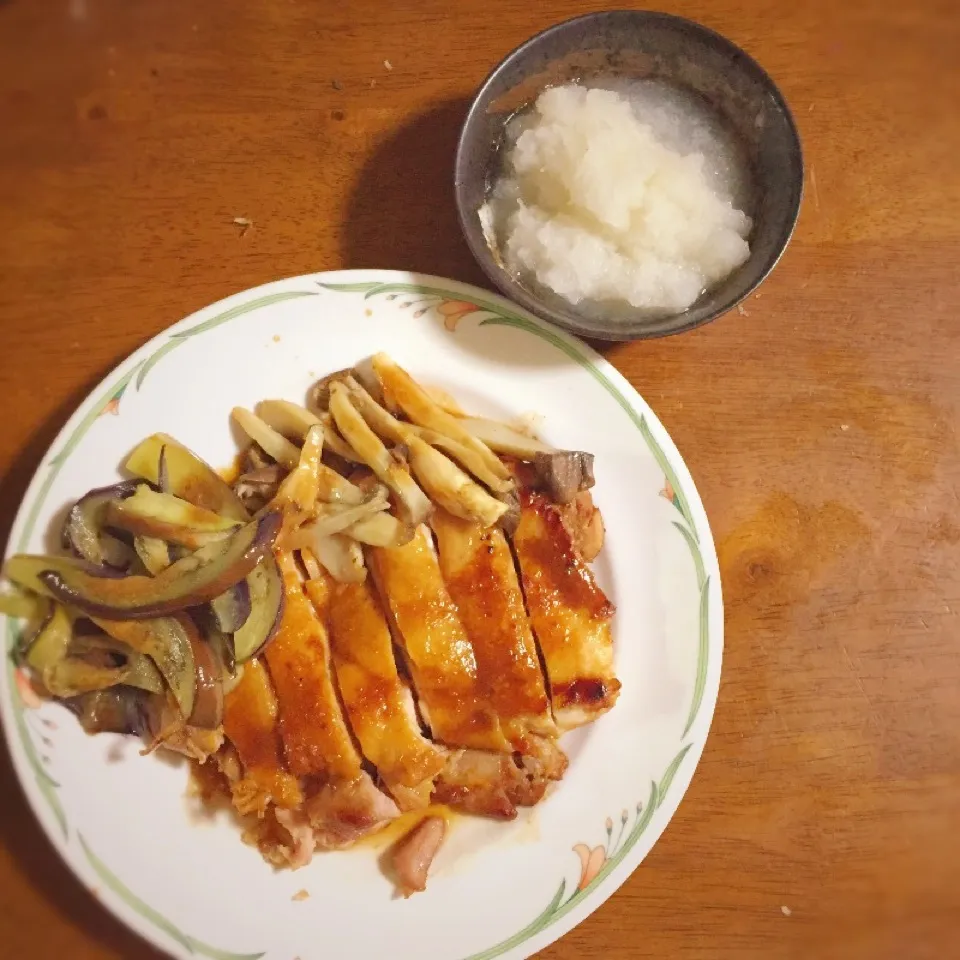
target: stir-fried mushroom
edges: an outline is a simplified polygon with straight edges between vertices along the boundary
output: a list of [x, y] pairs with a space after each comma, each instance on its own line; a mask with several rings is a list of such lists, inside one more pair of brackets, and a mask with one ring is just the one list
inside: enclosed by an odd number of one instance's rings
[[243, 452], [240, 460], [242, 473], [247, 473], [254, 472], [266, 467], [274, 465], [274, 461], [255, 443], [251, 442]]
[[332, 384], [345, 381], [348, 377], [353, 376], [355, 372], [352, 368], [345, 368], [327, 375], [318, 380], [311, 388], [308, 395], [308, 404], [315, 410], [322, 411], [328, 409], [330, 397], [330, 389]]
[[340, 383], [333, 383], [330, 387], [330, 409], [341, 433], [382, 482], [394, 492], [402, 505], [410, 522], [415, 524], [423, 521], [432, 508], [430, 501], [414, 481], [409, 472], [399, 460], [390, 453], [351, 402], [345, 386]]
[[415, 424], [442, 434], [476, 452], [483, 460], [493, 475], [504, 481], [510, 481], [510, 474], [504, 465], [483, 442], [479, 440], [461, 425], [461, 421], [438, 406], [426, 391], [404, 370], [387, 356], [381, 353], [373, 357], [373, 367], [383, 385], [385, 393], [389, 393], [398, 406]]
[[280, 465], [274, 463], [241, 475], [234, 484], [234, 489], [248, 510], [255, 513], [273, 499], [286, 472]]
[[301, 406], [285, 400], [264, 400], [257, 405], [257, 415], [271, 427], [288, 438], [295, 438], [303, 443], [311, 427], [322, 426], [324, 433], [324, 446], [348, 462], [357, 462], [359, 458], [337, 433], [328, 414], [319, 416]]
[[533, 462], [537, 477], [537, 485], [544, 489], [555, 503], [570, 503], [578, 492], [592, 487], [595, 482], [593, 470], [594, 455], [580, 451], [555, 451], [550, 453], [539, 453], [534, 457]]
[[291, 470], [295, 468], [299, 461], [299, 449], [285, 437], [274, 429], [253, 413], [241, 407], [235, 407], [231, 413], [232, 419], [244, 433], [278, 463]]

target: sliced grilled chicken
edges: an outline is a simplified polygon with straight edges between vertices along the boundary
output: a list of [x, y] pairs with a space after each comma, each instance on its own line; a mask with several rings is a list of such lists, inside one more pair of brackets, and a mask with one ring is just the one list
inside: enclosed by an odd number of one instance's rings
[[377, 788], [369, 774], [364, 771], [354, 779], [328, 784], [307, 800], [304, 806], [305, 813], [314, 832], [315, 843], [319, 849], [340, 849], [351, 845], [362, 837], [379, 829], [400, 814], [397, 805]]
[[[327, 583], [329, 594], [326, 602], [331, 648], [338, 684], [347, 716], [365, 757], [376, 767], [379, 775], [403, 809], [428, 804], [433, 780], [445, 762], [444, 754], [422, 735], [416, 715], [411, 691], [398, 675], [390, 630], [380, 603], [368, 578], [363, 583]], [[317, 594], [319, 585], [313, 580], [306, 586], [312, 599]]]
[[303, 801], [298, 781], [284, 768], [278, 721], [277, 701], [266, 669], [259, 660], [254, 659], [245, 664], [240, 682], [225, 696], [223, 726], [224, 732], [236, 751], [243, 768], [243, 778], [232, 785], [234, 802], [240, 813], [256, 812], [261, 815], [271, 801], [281, 807], [294, 808]]
[[474, 650], [444, 583], [428, 531], [421, 525], [409, 543], [393, 549], [373, 548], [369, 551], [369, 564], [398, 642], [404, 650], [422, 711], [436, 739], [448, 745], [508, 752], [511, 748], [502, 731], [496, 712], [485, 702], [483, 690], [479, 682]]
[[621, 686], [613, 670], [613, 644], [610, 624], [615, 609], [596, 583], [590, 570], [579, 553], [558, 509], [541, 494], [525, 490], [521, 494], [521, 515], [513, 540], [530, 621], [544, 658], [555, 720], [562, 731], [594, 720], [613, 706]]
[[562, 767], [556, 777], [545, 777], [543, 769], [528, 769], [525, 765], [516, 763], [512, 754], [467, 749], [452, 752], [444, 769], [437, 779], [433, 797], [435, 802], [444, 803], [470, 813], [502, 819], [514, 819], [518, 806], [533, 806], [543, 797], [550, 779], [557, 779], [562, 772]]
[[280, 551], [277, 556], [284, 582], [285, 604], [281, 624], [265, 655], [276, 692], [279, 708], [279, 726], [289, 771], [298, 776], [318, 776], [330, 779], [352, 780], [361, 774], [361, 757], [349, 733], [335, 690], [326, 628], [304, 591], [300, 574], [292, 554]]
[[504, 731], [513, 748], [524, 753], [529, 752], [526, 742], [531, 733], [556, 737], [557, 731], [551, 712], [534, 638], [530, 628], [511, 551], [502, 531], [497, 528], [483, 529], [479, 524], [458, 518], [443, 510], [437, 510], [430, 521], [435, 533], [440, 566], [448, 590], [455, 603], [476, 655], [479, 681], [487, 700], [498, 715]]

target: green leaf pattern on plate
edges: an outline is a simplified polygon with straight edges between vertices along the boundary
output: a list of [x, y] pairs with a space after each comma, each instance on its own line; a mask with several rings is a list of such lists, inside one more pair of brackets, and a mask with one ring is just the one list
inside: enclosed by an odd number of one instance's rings
[[79, 843], [98, 878], [130, 908], [148, 920], [191, 953], [208, 957], [214, 960], [259, 960], [265, 953], [248, 953], [244, 954], [220, 950], [181, 932], [176, 926], [138, 897], [123, 883], [89, 847], [82, 835], [78, 835]]
[[[673, 521], [691, 551], [700, 592], [699, 643], [696, 680], [688, 718], [681, 740], [685, 739], [698, 714], [705, 689], [708, 663], [710, 577], [706, 576], [697, 531], [687, 500], [674, 470], [644, 417], [637, 413], [618, 387], [566, 338], [494, 302], [471, 297], [470, 301], [459, 300], [447, 289], [418, 284], [363, 282], [317, 285], [332, 293], [362, 295], [364, 301], [382, 295], [391, 300], [406, 294], [402, 308], [417, 307], [416, 317], [433, 308], [452, 332], [462, 317], [480, 313], [480, 325], [506, 325], [535, 335], [577, 363], [599, 383], [637, 427], [665, 476], [665, 491], [684, 521]], [[591, 850], [585, 843], [573, 848], [581, 857], [581, 875], [574, 885], [564, 879], [540, 915], [513, 936], [464, 960], [492, 960], [535, 936], [572, 910], [620, 864], [643, 834], [666, 795], [693, 744], [683, 744], [658, 783], [652, 782], [646, 803], [638, 803], [633, 814], [623, 811], [615, 841], [613, 819], [606, 822], [607, 843]], [[74, 430], [63, 448], [51, 460], [16, 549], [25, 550], [50, 489], [64, 464], [99, 416], [118, 412], [120, 400], [132, 380], [138, 391], [149, 373], [163, 358], [187, 340], [254, 310], [292, 298], [316, 295], [318, 291], [302, 290], [271, 293], [231, 308], [187, 330], [175, 334], [111, 385]], [[77, 838], [92, 868], [103, 883], [129, 907], [189, 952], [218, 960], [259, 960], [263, 953], [238, 954], [220, 950], [187, 935], [130, 890], [90, 849], [82, 835]], [[23, 716], [24, 708], [17, 692], [13, 666], [8, 655], [8, 675], [18, 736], [39, 787], [66, 837], [70, 829], [57, 792], [58, 785], [42, 765]], [[8, 618], [7, 649], [12, 650], [15, 639], [13, 622]]]

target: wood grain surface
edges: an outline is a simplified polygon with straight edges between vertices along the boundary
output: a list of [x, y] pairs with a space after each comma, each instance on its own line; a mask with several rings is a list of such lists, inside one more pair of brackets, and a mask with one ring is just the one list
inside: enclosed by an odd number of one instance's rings
[[[543, 957], [903, 960], [960, 957], [960, 203], [958, 110], [960, 32], [955, 0], [892, 3], [825, 0], [664, 0], [664, 8], [700, 20], [745, 47], [773, 74], [794, 109], [804, 141], [809, 179], [798, 231], [780, 267], [741, 312], [679, 337], [604, 350], [658, 412], [688, 462], [705, 502], [719, 547], [727, 608], [726, 661], [713, 731], [692, 787], [665, 836], [619, 894]], [[451, 193], [452, 152], [466, 102], [489, 68], [516, 44], [551, 23], [599, 5], [581, 0], [404, 0], [196, 2], [185, 0], [1, 0], [0, 25], [0, 541], [40, 457], [76, 404], [113, 365], [168, 324], [225, 295], [280, 277], [341, 266], [407, 268], [484, 283], [458, 232]], [[107, 915], [62, 866], [32, 820], [4, 755], [0, 814], [0, 953], [10, 958], [149, 958], [154, 953]], [[254, 221], [244, 233], [232, 218]]]

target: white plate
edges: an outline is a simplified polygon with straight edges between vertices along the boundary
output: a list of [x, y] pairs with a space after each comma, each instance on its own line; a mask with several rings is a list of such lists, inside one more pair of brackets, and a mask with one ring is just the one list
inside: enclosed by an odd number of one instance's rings
[[[138, 933], [175, 957], [324, 960], [389, 954], [399, 960], [484, 960], [529, 957], [581, 921], [617, 889], [647, 854], [681, 801], [703, 747], [717, 696], [722, 654], [722, 604], [716, 556], [705, 513], [683, 460], [649, 407], [611, 366], [580, 342], [549, 327], [500, 297], [450, 280], [385, 271], [355, 271], [296, 277], [232, 296], [171, 327], [119, 366], [73, 415], [38, 469], [11, 532], [10, 552], [49, 550], [64, 507], [85, 490], [115, 481], [123, 456], [149, 432], [168, 431], [213, 464], [229, 465], [237, 449], [228, 422], [229, 408], [276, 396], [301, 401], [313, 380], [382, 349], [420, 378], [450, 391], [469, 410], [505, 417], [539, 414], [543, 438], [561, 447], [587, 449], [596, 454], [596, 496], [609, 532], [596, 574], [618, 609], [613, 626], [622, 696], [612, 713], [563, 741], [571, 760], [568, 774], [543, 803], [508, 825], [462, 818], [434, 865], [427, 893], [398, 900], [379, 869], [375, 846], [319, 855], [301, 871], [274, 872], [241, 838], [226, 814], [206, 820], [189, 807], [185, 765], [138, 754], [139, 741], [110, 735], [86, 737], [68, 711], [52, 703], [37, 705], [10, 664], [0, 698], [4, 728], [17, 772], [36, 815], [61, 856], [104, 905]], [[19, 623], [6, 622], [7, 644], [12, 645]]]

